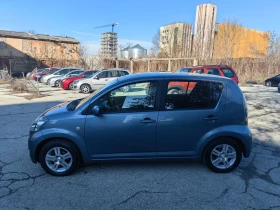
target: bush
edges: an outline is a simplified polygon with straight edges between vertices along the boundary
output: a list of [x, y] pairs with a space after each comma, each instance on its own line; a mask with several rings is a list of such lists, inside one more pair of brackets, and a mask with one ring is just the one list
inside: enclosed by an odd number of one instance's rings
[[13, 90], [14, 91], [20, 91], [18, 92], [28, 91], [27, 83], [26, 80], [12, 79], [10, 82], [11, 87]]

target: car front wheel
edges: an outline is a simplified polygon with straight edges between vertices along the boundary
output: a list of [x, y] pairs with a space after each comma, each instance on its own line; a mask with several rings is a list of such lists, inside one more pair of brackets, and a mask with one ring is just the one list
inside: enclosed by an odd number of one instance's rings
[[61, 87], [61, 81], [59, 80], [58, 79], [55, 83], [56, 88], [57, 87]]
[[229, 172], [233, 170], [238, 166], [240, 162], [242, 157], [242, 153], [240, 147], [237, 142], [231, 139], [227, 138], [222, 138], [224, 139], [219, 139], [215, 140], [208, 145], [205, 150], [204, 155], [204, 161], [208, 168], [214, 172], [219, 173], [225, 173]]
[[43, 169], [48, 173], [55, 176], [64, 176], [68, 175], [72, 173], [78, 168], [80, 161], [79, 153], [77, 147], [71, 142], [65, 140], [59, 139], [57, 140], [53, 140], [47, 143], [42, 149], [39, 155], [39, 157], [40, 163]]
[[69, 89], [74, 89], [74, 85], [72, 81], [69, 85]]
[[88, 84], [84, 84], [82, 85], [81, 86], [81, 91], [86, 94], [87, 92], [88, 94], [91, 90], [90, 86]]
[[273, 86], [272, 85], [272, 84], [269, 80], [267, 83], [266, 81], [266, 86], [269, 87]]

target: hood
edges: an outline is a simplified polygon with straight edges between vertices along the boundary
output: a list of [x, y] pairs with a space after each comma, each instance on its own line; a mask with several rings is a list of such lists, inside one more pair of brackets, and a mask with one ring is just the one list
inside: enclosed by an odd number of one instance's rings
[[82, 78], [78, 80], [75, 80], [79, 82], [81, 81], [82, 82], [87, 81], [91, 81], [93, 79], [91, 78]]
[[76, 76], [72, 77], [64, 78], [65, 80], [69, 79], [74, 81], [75, 80], [81, 79], [83, 77], [79, 76]]

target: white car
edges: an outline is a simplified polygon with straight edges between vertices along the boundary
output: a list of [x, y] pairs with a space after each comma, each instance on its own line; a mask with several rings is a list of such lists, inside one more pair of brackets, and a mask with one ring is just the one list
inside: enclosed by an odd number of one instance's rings
[[85, 71], [83, 70], [76, 70], [72, 71], [68, 73], [65, 75], [52, 77], [49, 81], [49, 85], [52, 87], [61, 87], [61, 82], [63, 79], [79, 75], [80, 74]]
[[105, 85], [110, 82], [119, 77], [128, 75], [130, 74], [129, 70], [123, 69], [108, 69], [104, 70], [101, 70], [99, 71], [90, 78], [82, 79], [74, 81], [74, 89], [79, 90], [84, 93], [88, 93], [101, 87]]
[[70, 72], [70, 71], [77, 70], [81, 70], [83, 69], [75, 68], [62, 68], [58, 70], [51, 74], [45, 75], [41, 78], [41, 82], [47, 84], [48, 84], [51, 78], [58, 76], [63, 76]]

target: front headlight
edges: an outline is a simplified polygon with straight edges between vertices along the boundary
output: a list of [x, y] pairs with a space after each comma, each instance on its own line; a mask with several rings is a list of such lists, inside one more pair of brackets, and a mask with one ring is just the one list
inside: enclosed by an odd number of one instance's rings
[[47, 118], [43, 116], [44, 117], [41, 117], [34, 121], [32, 125], [30, 130], [33, 131], [38, 131], [42, 125], [48, 121], [48, 119]]

